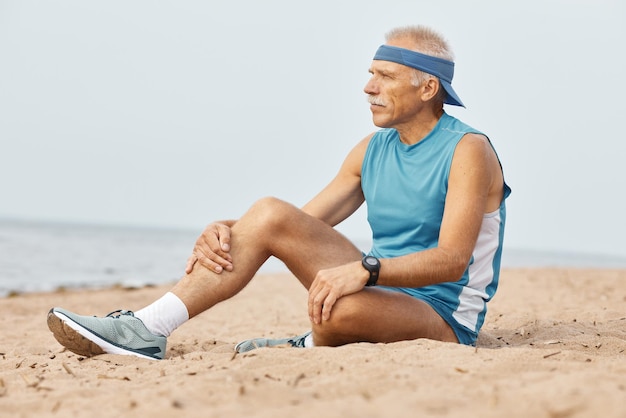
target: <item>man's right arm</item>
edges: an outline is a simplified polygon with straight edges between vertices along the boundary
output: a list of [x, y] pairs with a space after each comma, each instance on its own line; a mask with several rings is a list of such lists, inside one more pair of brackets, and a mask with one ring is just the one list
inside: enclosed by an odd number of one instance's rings
[[337, 225], [355, 212], [361, 205], [365, 201], [361, 187], [361, 169], [366, 150], [370, 140], [373, 134], [370, 134], [356, 145], [350, 152], [344, 161], [339, 171], [332, 181], [318, 194], [302, 208], [304, 212], [319, 219], [332, 226]]

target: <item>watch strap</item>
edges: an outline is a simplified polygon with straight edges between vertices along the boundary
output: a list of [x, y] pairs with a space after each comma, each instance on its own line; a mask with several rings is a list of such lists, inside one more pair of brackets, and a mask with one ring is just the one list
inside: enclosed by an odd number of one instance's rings
[[[372, 256], [365, 256], [362, 260], [362, 264], [364, 268], [368, 271], [370, 275], [368, 280], [365, 286], [370, 287], [376, 285], [378, 280], [380, 267], [380, 261], [376, 258]], [[371, 261], [375, 262], [372, 265]]]

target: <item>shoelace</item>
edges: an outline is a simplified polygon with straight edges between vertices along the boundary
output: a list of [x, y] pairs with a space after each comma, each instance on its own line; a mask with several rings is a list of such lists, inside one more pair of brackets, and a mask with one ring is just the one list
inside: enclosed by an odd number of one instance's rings
[[301, 348], [305, 348], [305, 341], [306, 337], [311, 333], [307, 333], [297, 338], [288, 340], [292, 347]]
[[134, 313], [131, 311], [119, 309], [119, 310], [114, 311], [106, 315], [106, 317], [118, 317], [122, 315], [133, 316], [134, 318]]

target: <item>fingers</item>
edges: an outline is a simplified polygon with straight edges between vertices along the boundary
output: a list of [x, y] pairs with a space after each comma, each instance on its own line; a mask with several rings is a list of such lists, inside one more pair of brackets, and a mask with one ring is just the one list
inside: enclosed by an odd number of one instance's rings
[[226, 225], [219, 223], [214, 223], [207, 226], [203, 232], [198, 238], [194, 247], [192, 256], [188, 259], [186, 267], [186, 273], [189, 274], [197, 263], [210, 270], [218, 274], [223, 272], [224, 270], [229, 271], [233, 270], [232, 258], [230, 254], [230, 228]]
[[322, 280], [315, 280], [309, 291], [308, 308], [310, 321], [315, 324], [319, 324], [323, 321], [330, 319], [332, 309], [339, 296], [337, 296], [337, 291], [330, 286], [326, 286], [322, 284]]
[[331, 312], [334, 305], [338, 298], [330, 291], [322, 291], [309, 299], [309, 315], [311, 322], [317, 325], [324, 321], [326, 321], [330, 319]]
[[187, 263], [185, 268], [185, 272], [186, 274], [190, 274], [193, 270], [193, 268], [197, 260], [197, 258], [196, 256], [192, 254], [187, 260]]
[[[197, 263], [208, 269], [209, 269], [219, 274], [224, 271], [224, 267], [216, 262], [205, 256], [201, 254], [197, 256], [194, 252], [188, 259], [185, 269], [185, 274], [190, 274]], [[229, 265], [229, 271], [233, 270], [232, 269], [232, 264], [222, 259], [222, 263]]]
[[337, 299], [338, 298], [334, 297], [332, 293], [328, 293], [330, 294], [326, 297], [326, 299], [322, 305], [322, 309], [321, 318], [322, 321], [326, 321], [330, 319], [330, 317], [331, 311]]
[[309, 315], [310, 321], [316, 325], [321, 323], [323, 305], [327, 295], [328, 291], [324, 289], [318, 290], [314, 290], [312, 286], [309, 295], [308, 305]]
[[364, 273], [360, 261], [356, 261], [336, 267], [328, 269], [320, 270], [315, 277], [309, 288], [308, 310], [310, 319], [313, 324], [319, 325], [322, 321], [326, 321], [330, 319], [332, 309], [339, 298], [351, 294], [361, 291], [365, 284], [360, 276]]
[[229, 254], [224, 252], [220, 249], [216, 248], [214, 251], [210, 247], [204, 246], [197, 246], [194, 249], [193, 255], [197, 260], [200, 265], [219, 274], [225, 270], [229, 272], [233, 270], [232, 260]]
[[230, 239], [231, 241], [230, 229], [228, 226], [221, 224], [216, 224], [218, 234], [217, 235], [220, 248], [223, 253], [222, 256], [226, 256], [230, 259], [230, 253], [229, 255], [230, 247]]

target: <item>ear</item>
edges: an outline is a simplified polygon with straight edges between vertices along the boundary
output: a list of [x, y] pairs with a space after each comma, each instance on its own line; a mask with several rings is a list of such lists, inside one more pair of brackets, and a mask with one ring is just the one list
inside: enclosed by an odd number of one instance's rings
[[441, 87], [439, 80], [431, 76], [427, 81], [422, 83], [420, 87], [421, 87], [421, 99], [425, 102], [432, 100], [437, 97]]

